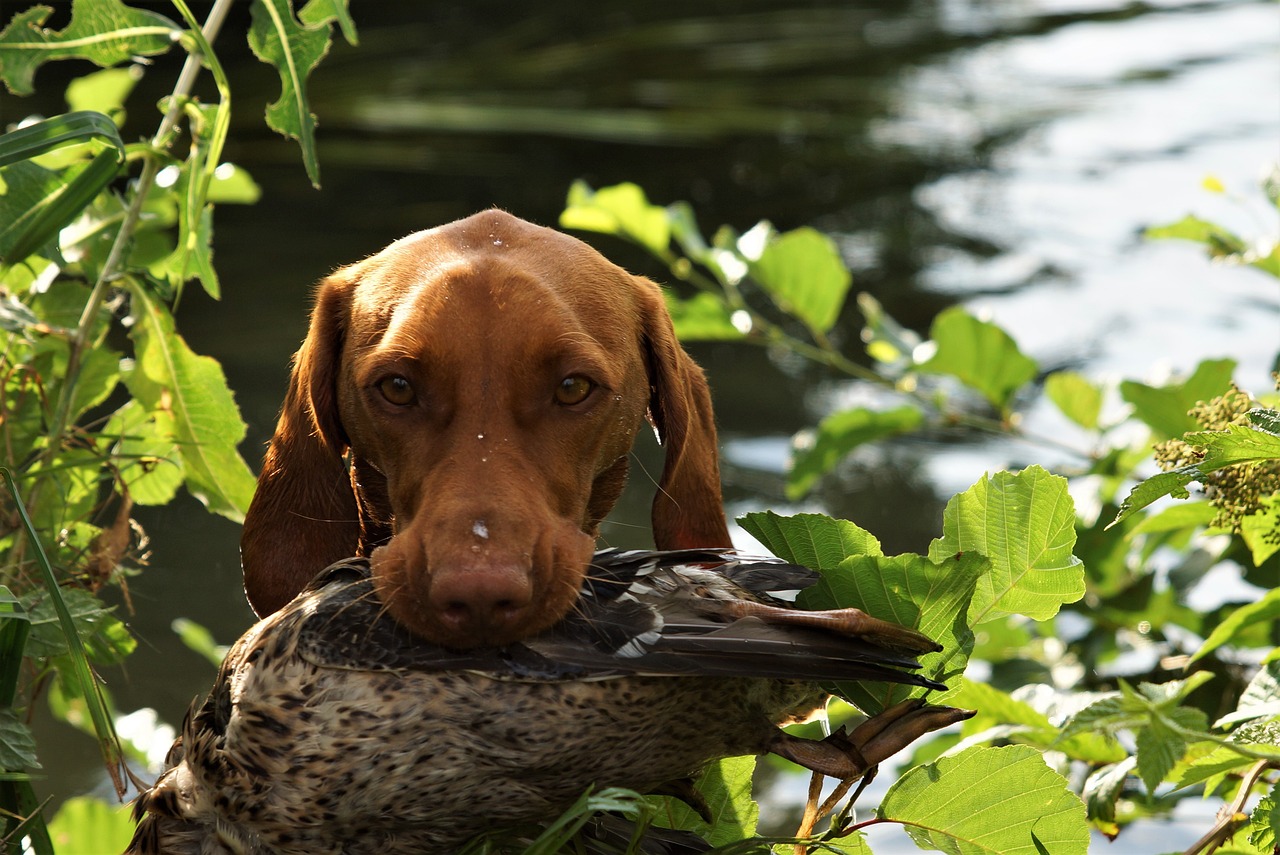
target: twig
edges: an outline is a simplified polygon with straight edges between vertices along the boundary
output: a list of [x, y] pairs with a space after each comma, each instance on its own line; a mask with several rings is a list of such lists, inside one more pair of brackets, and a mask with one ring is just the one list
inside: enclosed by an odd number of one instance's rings
[[1243, 813], [1243, 807], [1250, 795], [1254, 786], [1265, 771], [1276, 766], [1275, 760], [1260, 760], [1248, 769], [1243, 777], [1235, 799], [1218, 812], [1218, 821], [1208, 832], [1184, 851], [1181, 855], [1198, 855], [1202, 852], [1210, 852], [1217, 848], [1248, 821], [1248, 816]]

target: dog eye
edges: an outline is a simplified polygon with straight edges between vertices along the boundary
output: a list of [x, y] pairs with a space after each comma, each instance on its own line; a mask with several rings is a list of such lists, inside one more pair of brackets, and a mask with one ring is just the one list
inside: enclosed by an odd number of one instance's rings
[[567, 406], [575, 405], [585, 400], [594, 388], [594, 384], [585, 377], [578, 375], [572, 375], [563, 379], [556, 388], [555, 397], [559, 404]]
[[393, 375], [380, 380], [377, 385], [378, 390], [389, 403], [399, 406], [406, 406], [413, 403], [416, 399], [416, 394], [412, 386], [407, 379], [399, 375]]

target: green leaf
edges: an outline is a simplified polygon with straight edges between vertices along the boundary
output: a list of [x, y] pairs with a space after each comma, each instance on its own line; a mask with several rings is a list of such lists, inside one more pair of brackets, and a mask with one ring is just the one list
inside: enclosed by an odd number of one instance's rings
[[1128, 755], [1117, 743], [1098, 734], [1082, 733], [1065, 740], [1060, 738], [1060, 730], [1038, 709], [988, 684], [965, 679], [958, 682], [946, 699], [949, 704], [976, 710], [977, 714], [963, 725], [966, 734], [977, 733], [996, 727], [1013, 725], [1020, 729], [1009, 733], [1009, 739], [1034, 745], [1044, 750], [1051, 748], [1064, 752], [1070, 759], [1086, 761], [1091, 764], [1117, 762]]
[[657, 818], [656, 825], [694, 831], [715, 847], [746, 839], [754, 835], [759, 815], [759, 807], [751, 797], [752, 777], [756, 763], [754, 756], [724, 758], [710, 765], [699, 778], [695, 786], [705, 800], [712, 819], [711, 824], [706, 823], [683, 802], [671, 797], [660, 799], [664, 804]]
[[[1232, 424], [1222, 431], [1192, 431], [1185, 434], [1184, 439], [1189, 444], [1202, 449], [1205, 456], [1201, 461], [1152, 476], [1136, 485], [1124, 501], [1111, 525], [1115, 524], [1164, 496], [1185, 497], [1187, 484], [1202, 480], [1208, 473], [1230, 466], [1250, 463], [1269, 462], [1280, 458], [1280, 435], [1271, 429], [1273, 424], [1268, 415], [1273, 411], [1258, 409], [1248, 413], [1254, 423], [1248, 425]], [[1253, 525], [1256, 530], [1264, 529], [1266, 520], [1258, 520]]]
[[82, 796], [68, 799], [49, 823], [49, 831], [59, 855], [99, 855], [104, 852], [122, 852], [128, 845], [135, 829], [129, 805], [114, 805], [93, 797]]
[[30, 618], [18, 598], [5, 585], [0, 585], [0, 708], [11, 707], [16, 695], [30, 629]]
[[123, 405], [111, 416], [100, 435], [104, 440], [116, 442], [112, 452], [117, 460], [118, 474], [133, 501], [139, 505], [162, 505], [172, 501], [184, 479], [184, 470], [180, 453], [171, 428], [171, 419], [166, 412], [158, 418], [137, 399], [132, 399]]
[[[962, 674], [975, 641], [965, 619], [978, 579], [990, 568], [986, 558], [974, 553], [933, 563], [922, 556], [908, 554], [896, 556], [854, 555], [833, 568], [822, 571], [821, 581], [799, 593], [796, 604], [806, 609], [857, 608], [877, 618], [920, 631], [943, 646], [942, 652], [921, 656], [922, 673], [945, 683]], [[872, 716], [906, 698], [922, 695], [931, 690], [898, 684], [864, 681], [835, 685], [835, 692]]]
[[126, 381], [131, 392], [143, 403], [180, 449], [187, 488], [212, 511], [237, 521], [242, 519], [256, 482], [236, 448], [246, 429], [220, 366], [212, 358], [195, 354], [175, 331], [169, 311], [141, 284], [129, 282], [135, 321], [131, 334], [136, 346], [137, 365]]
[[697, 341], [723, 341], [744, 339], [744, 334], [733, 323], [732, 314], [722, 297], [708, 292], [700, 292], [687, 299], [681, 299], [664, 290], [664, 298], [677, 336], [682, 342]]
[[1253, 809], [1250, 819], [1249, 830], [1249, 842], [1264, 852], [1274, 851], [1280, 841], [1280, 783], [1272, 785], [1270, 790]]
[[212, 634], [206, 627], [187, 618], [175, 618], [171, 625], [172, 629], [186, 647], [200, 655], [216, 668], [221, 665], [229, 649], [229, 645], [221, 645], [216, 642]]
[[35, 738], [25, 723], [20, 719], [17, 711], [11, 708], [0, 708], [0, 770], [15, 771], [41, 767], [37, 759]]
[[1120, 760], [1095, 769], [1087, 778], [1082, 788], [1082, 797], [1086, 805], [1088, 817], [1105, 833], [1112, 836], [1118, 833], [1120, 828], [1116, 821], [1116, 803], [1120, 796], [1127, 778], [1136, 766], [1136, 757], [1127, 756]]
[[72, 180], [42, 201], [7, 229], [17, 230], [5, 254], [0, 260], [6, 263], [15, 263], [38, 251], [44, 246], [55, 243], [61, 230], [78, 217], [81, 213], [117, 175], [119, 170], [118, 153], [112, 149], [98, 153], [84, 168], [68, 170]]
[[1045, 391], [1047, 395], [1065, 416], [1085, 429], [1096, 431], [1103, 401], [1102, 390], [1079, 373], [1067, 371], [1060, 371], [1050, 374], [1045, 380]]
[[835, 519], [817, 514], [803, 514], [787, 517], [767, 511], [748, 514], [738, 519], [738, 523], [750, 534], [755, 537], [773, 554], [785, 560], [821, 571], [833, 570], [852, 555], [883, 555], [880, 544], [873, 535], [849, 521]]
[[95, 111], [76, 111], [36, 122], [0, 135], [0, 167], [37, 157], [65, 146], [96, 142], [116, 150], [121, 161], [125, 157], [125, 147], [116, 126], [109, 117]]
[[1242, 538], [1250, 549], [1255, 566], [1260, 566], [1273, 555], [1280, 551], [1280, 495], [1275, 495], [1261, 500], [1261, 510], [1241, 518], [1240, 522]]
[[1195, 662], [1224, 644], [1230, 643], [1253, 625], [1259, 623], [1272, 623], [1280, 619], [1280, 588], [1275, 588], [1265, 593], [1258, 601], [1244, 605], [1238, 608], [1221, 621], [1192, 657], [1190, 662]]
[[811, 228], [804, 227], [781, 234], [767, 243], [759, 257], [749, 262], [750, 275], [769, 295], [779, 308], [799, 319], [818, 334], [825, 334], [834, 326], [851, 283], [851, 275], [832, 240], [827, 236]]
[[1138, 773], [1149, 793], [1154, 794], [1156, 789], [1185, 753], [1187, 745], [1183, 738], [1166, 727], [1157, 719], [1152, 721], [1145, 727], [1138, 729], [1135, 736], [1137, 767]]
[[671, 237], [671, 228], [668, 212], [664, 208], [650, 204], [643, 190], [633, 183], [624, 183], [594, 190], [582, 181], [576, 181], [570, 188], [565, 209], [560, 216], [560, 225], [565, 228], [576, 229], [614, 235], [632, 240], [659, 256], [668, 255]]
[[1212, 257], [1220, 257], [1242, 253], [1248, 248], [1244, 241], [1228, 230], [1212, 222], [1189, 215], [1176, 222], [1162, 226], [1149, 227], [1145, 232], [1145, 236], [1150, 239], [1178, 239], [1192, 241], [1206, 245]]
[[1217, 516], [1217, 510], [1211, 503], [1203, 501], [1176, 503], [1159, 512], [1144, 518], [1129, 531], [1128, 535], [1159, 533], [1205, 527]]
[[911, 769], [888, 790], [877, 811], [878, 818], [902, 824], [919, 847], [960, 855], [1024, 855], [1073, 855], [1087, 853], [1089, 837], [1084, 805], [1068, 788], [1066, 779], [1048, 767], [1039, 751], [1026, 746], [974, 747], [952, 757], [942, 757], [935, 763]]
[[266, 108], [267, 125], [282, 135], [299, 141], [307, 174], [314, 186], [319, 187], [319, 166], [315, 145], [315, 116], [310, 110], [306, 92], [307, 78], [328, 52], [331, 42], [331, 22], [335, 17], [315, 14], [322, 6], [308, 4], [308, 21], [302, 22], [294, 17], [291, 0], [252, 0], [249, 45], [257, 58], [275, 67], [281, 79], [281, 97]]
[[1120, 385], [1121, 397], [1134, 407], [1134, 415], [1149, 426], [1162, 439], [1180, 437], [1185, 433], [1199, 430], [1201, 425], [1187, 413], [1198, 403], [1207, 401], [1226, 392], [1229, 388], [1236, 364], [1232, 359], [1202, 361], [1185, 381], [1160, 387], [1154, 387], [1134, 381], [1123, 381]]
[[1242, 694], [1235, 711], [1219, 719], [1213, 726], [1224, 727], [1244, 721], [1266, 717], [1280, 717], [1280, 662], [1273, 661], [1264, 665], [1253, 677]]
[[995, 324], [977, 319], [960, 306], [954, 306], [941, 312], [932, 323], [930, 335], [937, 348], [932, 357], [918, 368], [922, 371], [953, 376], [982, 395], [1002, 412], [1007, 412], [1016, 392], [1035, 377], [1038, 367], [1036, 362], [1022, 353], [1008, 333]]
[[0, 77], [13, 94], [28, 95], [32, 93], [34, 72], [45, 62], [64, 59], [87, 59], [102, 67], [114, 66], [136, 56], [152, 55], [167, 52], [180, 32], [174, 23], [158, 14], [128, 7], [118, 0], [73, 0], [71, 18], [67, 28], [57, 32], [44, 29], [43, 25], [53, 10], [49, 6], [37, 5], [15, 15], [6, 29], [0, 33]]
[[953, 497], [944, 510], [943, 536], [930, 543], [929, 558], [935, 562], [960, 553], [976, 552], [990, 558], [993, 570], [979, 580], [968, 617], [972, 625], [1008, 614], [1021, 614], [1043, 621], [1055, 615], [1062, 604], [1078, 601], [1085, 593], [1084, 572], [1080, 561], [1071, 553], [1076, 540], [1074, 504], [1068, 492], [1066, 479], [1051, 474], [1035, 465], [1019, 473], [1001, 472], [981, 480], [965, 492]]
[[878, 412], [863, 407], [835, 413], [824, 418], [818, 425], [816, 435], [804, 434], [797, 437], [794, 454], [786, 488], [787, 497], [793, 501], [807, 494], [822, 476], [833, 469], [840, 461], [857, 447], [892, 435], [914, 431], [923, 423], [923, 417], [919, 409], [913, 406], [904, 406], [891, 410]]
[[132, 65], [126, 68], [109, 68], [79, 77], [69, 83], [65, 95], [69, 108], [74, 111], [95, 111], [109, 117], [113, 123], [122, 125], [125, 119], [123, 107], [125, 101], [142, 77], [142, 66]]
[[70, 418], [74, 421], [90, 409], [102, 403], [115, 389], [120, 377], [120, 366], [121, 354], [113, 349], [104, 346], [87, 350], [82, 357], [80, 371], [75, 387], [70, 409]]

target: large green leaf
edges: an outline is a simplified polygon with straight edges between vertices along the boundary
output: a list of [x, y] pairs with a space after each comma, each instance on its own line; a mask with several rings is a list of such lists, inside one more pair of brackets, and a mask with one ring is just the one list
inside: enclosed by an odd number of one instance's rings
[[624, 183], [593, 190], [583, 181], [577, 181], [570, 187], [564, 211], [560, 215], [561, 227], [619, 236], [633, 241], [660, 256], [668, 254], [671, 237], [671, 226], [667, 210], [649, 202], [642, 188], [632, 183]]
[[346, 10], [346, 0], [312, 0], [295, 19], [291, 0], [253, 0], [249, 44], [257, 58], [276, 67], [281, 81], [281, 97], [266, 108], [267, 124], [281, 135], [299, 140], [307, 173], [314, 186], [319, 186], [319, 166], [315, 145], [316, 118], [310, 109], [306, 92], [307, 78], [328, 52], [331, 42], [331, 23], [336, 20], [341, 24], [349, 40], [354, 36]]
[[672, 797], [662, 797], [656, 821], [657, 825], [694, 831], [715, 847], [746, 839], [754, 835], [759, 815], [759, 807], [752, 797], [752, 777], [756, 763], [755, 756], [723, 758], [707, 767], [696, 783], [696, 787], [706, 803], [713, 821], [709, 824], [703, 820], [684, 802]]
[[[921, 657], [922, 673], [944, 683], [962, 675], [975, 640], [965, 618], [978, 580], [990, 567], [986, 557], [972, 553], [934, 563], [921, 556], [908, 554], [891, 557], [855, 554], [824, 574], [819, 582], [801, 592], [796, 603], [806, 609], [858, 608], [874, 617], [916, 629], [940, 644], [944, 650]], [[931, 690], [892, 683], [864, 681], [836, 684], [834, 691], [867, 713], [873, 715], [906, 698], [921, 695]]]
[[849, 521], [836, 519], [817, 514], [803, 514], [787, 517], [767, 511], [748, 514], [738, 519], [739, 524], [775, 555], [785, 560], [821, 571], [834, 570], [851, 555], [883, 555], [880, 544], [873, 535]]
[[1161, 438], [1179, 437], [1188, 432], [1199, 430], [1202, 426], [1188, 413], [1197, 403], [1207, 401], [1228, 391], [1236, 364], [1232, 359], [1202, 361], [1187, 380], [1160, 387], [1155, 387], [1134, 381], [1124, 381], [1119, 385], [1123, 399], [1134, 407], [1134, 415], [1149, 426]]
[[126, 381], [131, 392], [153, 413], [163, 432], [167, 431], [181, 452], [187, 488], [214, 512], [238, 521], [242, 519], [254, 489], [254, 477], [236, 449], [246, 430], [220, 365], [212, 358], [195, 354], [174, 330], [173, 320], [166, 307], [143, 286], [131, 282], [135, 322], [131, 334], [136, 346], [137, 364]]
[[851, 283], [851, 275], [831, 238], [811, 228], [803, 227], [782, 234], [767, 243], [758, 258], [749, 260], [750, 275], [770, 296], [782, 310], [796, 317], [817, 333], [825, 334], [834, 326]]
[[121, 852], [128, 846], [136, 826], [130, 815], [130, 806], [114, 805], [93, 797], [83, 796], [66, 800], [49, 823], [49, 831], [59, 855], [100, 855], [104, 852]]
[[180, 28], [159, 14], [129, 7], [119, 0], [74, 0], [70, 22], [65, 29], [55, 32], [42, 27], [53, 10], [50, 6], [37, 5], [15, 15], [6, 29], [0, 33], [0, 77], [14, 94], [27, 95], [33, 93], [33, 74], [45, 62], [64, 59], [86, 59], [104, 67], [112, 66], [134, 57], [168, 52]]
[[972, 625], [1007, 614], [1022, 614], [1042, 621], [1054, 616], [1062, 604], [1079, 600], [1085, 593], [1083, 564], [1071, 553], [1076, 540], [1074, 504], [1068, 492], [1066, 479], [1051, 474], [1035, 465], [1018, 473], [1002, 472], [982, 479], [966, 491], [952, 498], [944, 512], [944, 534], [930, 544], [929, 557], [935, 562], [961, 553], [978, 552], [992, 561], [992, 571], [981, 578], [968, 616]]
[[932, 323], [930, 335], [937, 348], [935, 354], [918, 368], [922, 371], [953, 376], [980, 393], [1002, 412], [1007, 411], [1016, 392], [1035, 377], [1038, 369], [1036, 362], [1022, 353], [1008, 333], [995, 324], [977, 319], [961, 307], [955, 306], [941, 312]]
[[876, 813], [882, 820], [903, 823], [919, 848], [959, 855], [1082, 855], [1088, 850], [1089, 832], [1083, 803], [1069, 789], [1065, 779], [1047, 766], [1040, 752], [1024, 745], [999, 747], [976, 747], [909, 771], [888, 790]]
[[838, 412], [823, 418], [813, 435], [806, 434], [804, 443], [797, 441], [786, 489], [788, 499], [797, 499], [807, 494], [820, 477], [828, 472], [858, 446], [890, 436], [915, 430], [923, 423], [923, 417], [919, 409], [913, 406], [904, 406], [882, 412], [861, 408]]
[[1189, 661], [1194, 662], [1225, 644], [1229, 643], [1249, 628], [1259, 623], [1273, 625], [1280, 620], [1280, 587], [1266, 592], [1255, 602], [1246, 604], [1236, 609], [1224, 618], [1202, 644]]

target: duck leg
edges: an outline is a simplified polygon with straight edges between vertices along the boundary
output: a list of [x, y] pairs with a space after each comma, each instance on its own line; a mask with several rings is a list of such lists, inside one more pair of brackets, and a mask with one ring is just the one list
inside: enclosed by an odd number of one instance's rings
[[771, 752], [813, 771], [842, 780], [856, 779], [925, 734], [972, 717], [973, 711], [941, 706], [929, 706], [922, 698], [912, 698], [898, 704], [865, 721], [848, 734], [843, 727], [821, 741], [802, 739], [778, 730], [766, 748]]
[[766, 622], [780, 625], [809, 626], [863, 639], [887, 647], [918, 655], [943, 650], [942, 646], [916, 630], [875, 618], [856, 608], [811, 611], [780, 607], [750, 600], [735, 599], [724, 606], [724, 612], [735, 618], [754, 617]]

